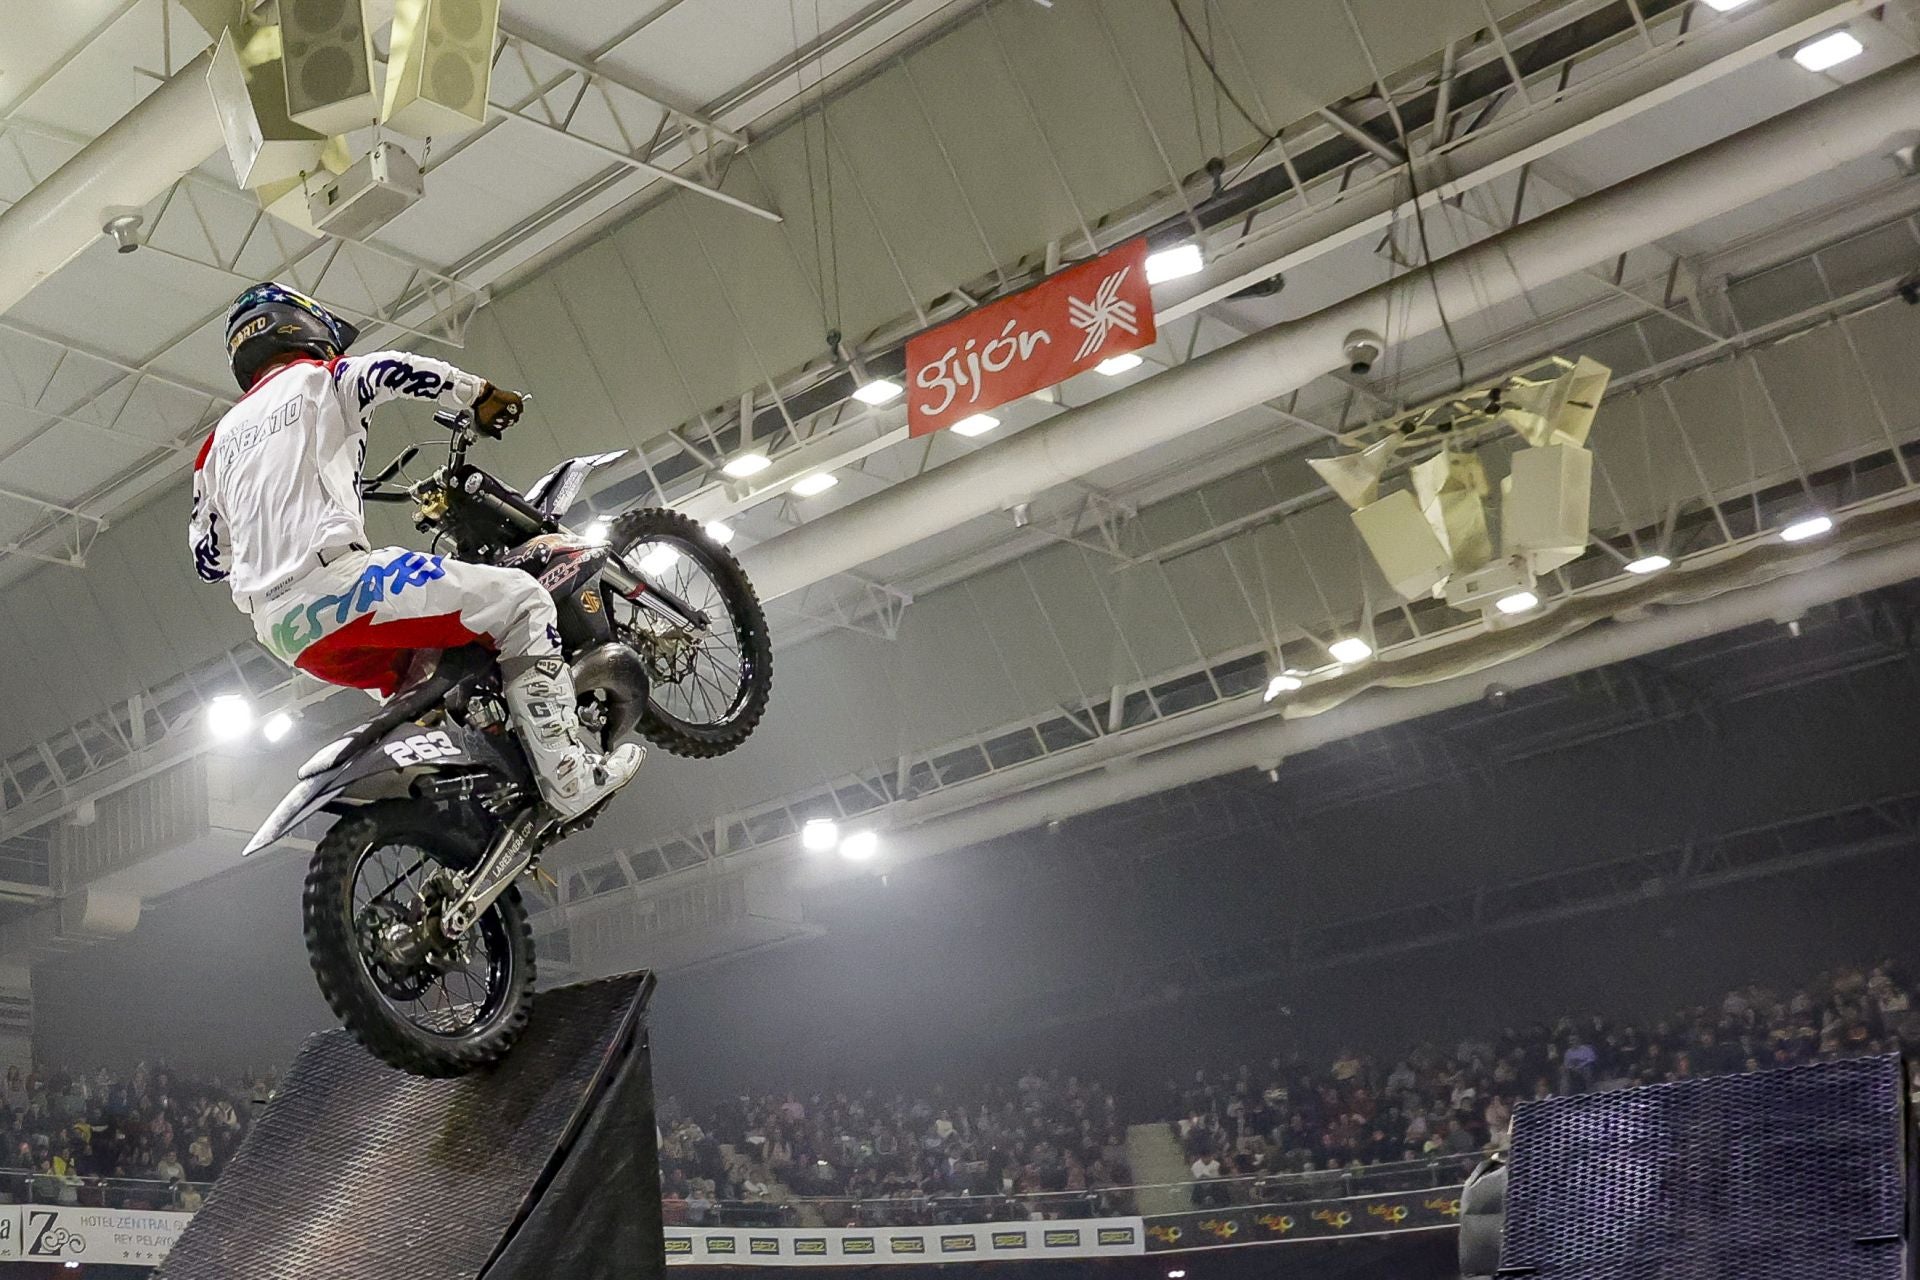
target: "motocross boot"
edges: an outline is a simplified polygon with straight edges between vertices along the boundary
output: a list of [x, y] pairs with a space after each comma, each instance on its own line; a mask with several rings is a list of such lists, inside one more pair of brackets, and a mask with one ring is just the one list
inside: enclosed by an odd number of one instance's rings
[[576, 694], [570, 670], [560, 658], [542, 658], [505, 681], [503, 690], [517, 734], [535, 773], [544, 801], [562, 819], [574, 819], [629, 782], [645, 759], [643, 746], [629, 743], [603, 754], [591, 747], [583, 737], [576, 710]]

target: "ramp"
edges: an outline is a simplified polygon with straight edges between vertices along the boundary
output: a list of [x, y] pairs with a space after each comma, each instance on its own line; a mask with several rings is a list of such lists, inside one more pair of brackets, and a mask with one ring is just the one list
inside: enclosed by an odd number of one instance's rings
[[423, 1080], [381, 1065], [341, 1030], [313, 1036], [203, 1207], [155, 1275], [164, 1280], [363, 1280], [380, 1275], [420, 1280], [661, 1280], [665, 1267], [650, 1062], [644, 1017], [653, 975], [642, 973], [541, 992], [525, 1037], [499, 1068], [456, 1080]]

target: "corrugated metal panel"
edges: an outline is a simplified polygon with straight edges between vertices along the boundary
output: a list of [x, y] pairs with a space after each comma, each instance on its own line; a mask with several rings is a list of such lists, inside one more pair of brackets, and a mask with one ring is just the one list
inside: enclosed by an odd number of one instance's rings
[[84, 827], [63, 822], [53, 825], [53, 855], [63, 893], [75, 889], [113, 871], [132, 865], [156, 852], [204, 835], [209, 829], [205, 758], [198, 756], [97, 800], [96, 821]]

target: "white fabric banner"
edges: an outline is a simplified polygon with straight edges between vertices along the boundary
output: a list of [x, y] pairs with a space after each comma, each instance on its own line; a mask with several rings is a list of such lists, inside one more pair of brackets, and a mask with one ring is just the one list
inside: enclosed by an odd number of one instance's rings
[[817, 1228], [718, 1228], [667, 1226], [666, 1249], [668, 1265], [703, 1266], [830, 1266], [927, 1263], [932, 1264], [995, 1259], [1087, 1258], [1144, 1253], [1143, 1221], [1137, 1217], [1064, 1221], [995, 1223], [950, 1226], [847, 1229]]
[[193, 1218], [191, 1213], [108, 1209], [51, 1205], [0, 1206], [0, 1261], [64, 1260], [79, 1263], [157, 1265]]

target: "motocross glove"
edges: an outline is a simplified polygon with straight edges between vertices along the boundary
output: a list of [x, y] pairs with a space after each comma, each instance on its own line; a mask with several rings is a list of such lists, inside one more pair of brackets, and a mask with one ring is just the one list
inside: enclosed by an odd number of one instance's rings
[[523, 394], [502, 388], [488, 382], [483, 384], [480, 394], [473, 407], [476, 423], [480, 430], [497, 440], [520, 419], [526, 398]]

